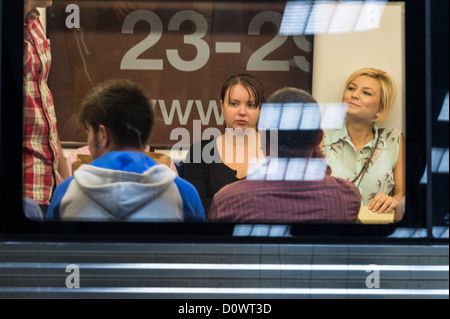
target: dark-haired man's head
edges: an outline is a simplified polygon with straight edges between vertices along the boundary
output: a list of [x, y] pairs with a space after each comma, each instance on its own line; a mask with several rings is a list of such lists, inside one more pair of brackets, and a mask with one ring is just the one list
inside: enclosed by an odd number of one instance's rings
[[[309, 158], [313, 156], [315, 150], [322, 140], [323, 132], [320, 128], [321, 111], [317, 102], [308, 92], [297, 88], [289, 87], [285, 87], [275, 92], [267, 99], [267, 103], [277, 105], [282, 112], [286, 112], [288, 109], [297, 116], [299, 125], [295, 128], [281, 129], [285, 123], [280, 123], [278, 134], [278, 157], [286, 157]], [[296, 109], [296, 113], [291, 111]]]
[[89, 95], [83, 100], [82, 107], [79, 117], [79, 121], [87, 131], [88, 135], [88, 143], [92, 157], [97, 158], [109, 151], [120, 151], [124, 150], [137, 151], [143, 151], [150, 136], [154, 121], [154, 117], [152, 105], [150, 101], [137, 84], [131, 81], [118, 79], [104, 82], [95, 87]]

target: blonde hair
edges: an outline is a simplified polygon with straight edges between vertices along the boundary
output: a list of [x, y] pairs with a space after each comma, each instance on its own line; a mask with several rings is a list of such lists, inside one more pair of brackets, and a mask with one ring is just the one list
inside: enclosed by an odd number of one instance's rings
[[395, 83], [388, 73], [382, 70], [374, 68], [363, 68], [354, 72], [349, 76], [345, 85], [344, 91], [349, 87], [350, 82], [360, 76], [368, 76], [378, 80], [381, 89], [380, 96], [380, 115], [373, 121], [376, 123], [380, 123], [384, 121], [387, 117], [391, 111], [396, 97], [397, 89]]

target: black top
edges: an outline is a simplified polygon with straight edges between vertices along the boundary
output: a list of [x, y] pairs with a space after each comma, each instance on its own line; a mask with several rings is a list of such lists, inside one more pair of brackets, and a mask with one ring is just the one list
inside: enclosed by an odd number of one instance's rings
[[[214, 138], [209, 140], [204, 140], [196, 143], [191, 146], [184, 165], [184, 173], [183, 177], [197, 189], [205, 211], [206, 216], [207, 218], [211, 202], [215, 194], [224, 186], [233, 182], [240, 180], [236, 177], [237, 171], [232, 169], [223, 163], [218, 152], [216, 141]], [[201, 155], [205, 149], [205, 155], [210, 155], [210, 157]]]

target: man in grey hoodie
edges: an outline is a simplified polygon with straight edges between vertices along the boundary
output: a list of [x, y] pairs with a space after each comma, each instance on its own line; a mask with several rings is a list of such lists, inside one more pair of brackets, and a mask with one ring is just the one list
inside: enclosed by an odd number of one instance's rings
[[111, 80], [98, 85], [84, 100], [79, 118], [86, 130], [89, 149], [94, 159], [91, 164], [82, 166], [69, 178], [58, 186], [51, 201], [46, 220], [89, 221], [150, 221], [161, 222], [204, 221], [205, 215], [197, 190], [189, 183], [179, 177], [167, 166], [158, 164], [143, 152], [150, 135], [154, 120], [153, 108], [150, 101], [136, 84], [127, 80]]

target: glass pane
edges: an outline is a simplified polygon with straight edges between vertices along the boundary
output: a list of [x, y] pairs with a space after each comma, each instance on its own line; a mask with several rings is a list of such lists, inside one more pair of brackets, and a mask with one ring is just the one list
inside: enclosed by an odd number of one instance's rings
[[[185, 173], [187, 155], [191, 146], [198, 142], [222, 135], [229, 124], [223, 110], [221, 92], [223, 84], [233, 75], [247, 73], [257, 78], [263, 84], [265, 99], [281, 88], [292, 87], [302, 89], [317, 101], [321, 112], [317, 113], [315, 104], [300, 101], [285, 103], [279, 111], [274, 103], [261, 104], [260, 122], [254, 128], [275, 128], [281, 131], [298, 130], [306, 131], [339, 129], [346, 125], [345, 118], [349, 111], [347, 103], [342, 103], [346, 80], [353, 71], [365, 67], [374, 67], [386, 70], [398, 87], [391, 114], [378, 125], [387, 130], [392, 127], [407, 137], [405, 114], [405, 22], [403, 2], [372, 1], [289, 1], [285, 2], [247, 1], [80, 1], [75, 4], [70, 1], [58, 0], [45, 10], [40, 10], [40, 17], [51, 46], [52, 62], [48, 82], [54, 102], [54, 115], [57, 119], [57, 135], [64, 150], [70, 175], [84, 163], [90, 163], [96, 156], [88, 146], [85, 127], [78, 122], [84, 99], [94, 87], [109, 79], [128, 79], [138, 84], [151, 102], [155, 118], [149, 139], [145, 141], [146, 151], [169, 156], [167, 164], [174, 173], [190, 182]], [[264, 173], [275, 172], [272, 176], [257, 175], [257, 180], [299, 182], [312, 182], [325, 175], [324, 161], [331, 165], [329, 156], [322, 162], [308, 159], [309, 155], [283, 157], [282, 153], [274, 152], [278, 157]], [[382, 180], [378, 192], [394, 197], [394, 182]], [[35, 201], [45, 206], [59, 180], [50, 185], [50, 195], [45, 199]], [[237, 171], [237, 179], [245, 178], [247, 171], [239, 175], [239, 166], [228, 165]], [[363, 168], [355, 162], [354, 175]], [[361, 206], [368, 207], [371, 200], [362, 200]], [[301, 167], [307, 171], [288, 173]], [[323, 156], [316, 148], [313, 156]], [[365, 161], [370, 152], [364, 151]], [[398, 198], [397, 202], [403, 203], [404, 198]], [[271, 147], [278, 144], [271, 140]]]

